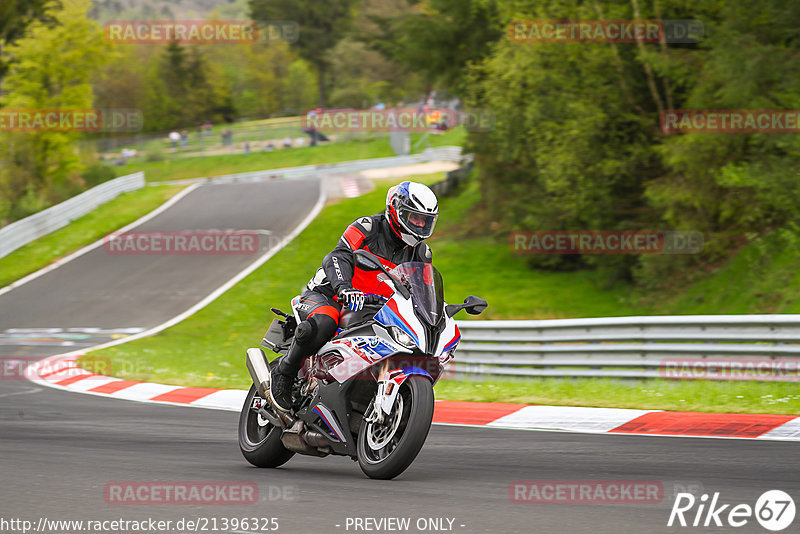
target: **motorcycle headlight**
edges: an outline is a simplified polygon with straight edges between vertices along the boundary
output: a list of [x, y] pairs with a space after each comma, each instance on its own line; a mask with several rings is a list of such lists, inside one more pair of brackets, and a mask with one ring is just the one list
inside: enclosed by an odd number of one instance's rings
[[411, 336], [397, 326], [392, 326], [390, 329], [391, 334], [395, 341], [401, 345], [407, 348], [414, 348], [416, 344]]

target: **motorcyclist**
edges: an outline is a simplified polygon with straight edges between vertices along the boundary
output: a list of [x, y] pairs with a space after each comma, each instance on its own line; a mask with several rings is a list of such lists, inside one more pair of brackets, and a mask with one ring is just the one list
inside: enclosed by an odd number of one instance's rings
[[432, 262], [432, 252], [424, 241], [432, 234], [438, 215], [438, 201], [432, 190], [423, 184], [405, 180], [388, 191], [385, 211], [379, 214], [360, 218], [348, 226], [333, 251], [324, 257], [322, 264], [294, 305], [301, 320], [296, 329], [293, 343], [272, 371], [269, 400], [274, 407], [287, 413], [292, 405], [292, 384], [305, 359], [313, 354], [332, 338], [338, 328], [340, 313], [344, 306], [353, 311], [361, 310], [364, 304], [365, 294], [383, 294], [390, 297], [391, 289], [378, 279], [379, 272], [362, 270], [355, 264], [353, 252], [363, 248], [377, 256], [387, 269], [408, 261]]

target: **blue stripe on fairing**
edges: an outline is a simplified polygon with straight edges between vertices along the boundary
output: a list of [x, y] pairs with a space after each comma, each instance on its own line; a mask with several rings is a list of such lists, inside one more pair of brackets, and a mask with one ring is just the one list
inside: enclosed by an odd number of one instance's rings
[[443, 348], [443, 352], [445, 352], [457, 345], [461, 338], [461, 336], [457, 336], [459, 337]]
[[392, 310], [387, 306], [383, 306], [375, 316], [376, 320], [385, 326], [395, 325], [410, 335], [418, 346], [420, 343], [418, 337], [408, 328], [400, 317]]
[[327, 416], [323, 413], [319, 406], [315, 406], [312, 412], [313, 412], [320, 416], [320, 417], [326, 425], [337, 438], [339, 442], [343, 442], [344, 438], [337, 432], [333, 424], [329, 421]]
[[408, 376], [413, 375], [420, 375], [425, 376], [430, 379], [433, 380], [432, 376], [426, 371], [418, 367], [414, 366], [411, 366], [402, 368], [403, 373]]

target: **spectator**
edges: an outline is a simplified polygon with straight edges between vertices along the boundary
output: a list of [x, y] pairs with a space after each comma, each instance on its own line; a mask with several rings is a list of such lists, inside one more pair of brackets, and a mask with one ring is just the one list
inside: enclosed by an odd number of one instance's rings
[[287, 137], [286, 137], [282, 139], [283, 148], [291, 148], [292, 146], [292, 142], [291, 138]]
[[310, 146], [316, 146], [317, 144], [318, 136], [317, 138], [318, 133], [315, 126], [323, 109], [319, 108], [315, 108], [307, 113], [306, 120], [306, 127], [302, 130], [309, 135], [311, 139]]
[[174, 130], [169, 133], [169, 140], [170, 138], [172, 148], [176, 147], [179, 140], [180, 142], [181, 138], [181, 134]]
[[233, 131], [229, 128], [225, 128], [221, 133], [222, 139], [222, 143], [224, 146], [228, 146], [232, 145]]

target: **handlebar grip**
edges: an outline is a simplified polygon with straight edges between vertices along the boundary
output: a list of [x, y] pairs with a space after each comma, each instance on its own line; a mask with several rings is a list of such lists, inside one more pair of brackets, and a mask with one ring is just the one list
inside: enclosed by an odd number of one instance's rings
[[365, 297], [365, 302], [364, 300], [365, 305], [372, 305], [381, 304], [388, 299], [382, 295], [376, 294], [366, 294]]

